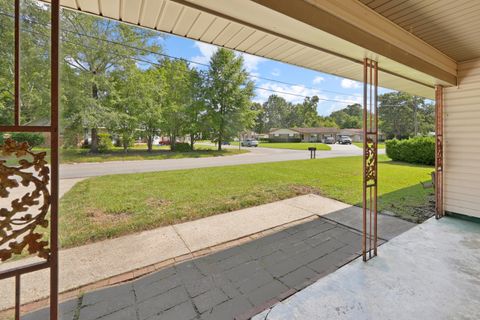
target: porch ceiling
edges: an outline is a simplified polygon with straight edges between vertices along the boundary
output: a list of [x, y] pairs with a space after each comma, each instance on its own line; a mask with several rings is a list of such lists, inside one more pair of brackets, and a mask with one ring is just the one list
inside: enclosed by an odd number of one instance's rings
[[[452, 85], [456, 83], [456, 63], [426, 44], [423, 52], [430, 53], [433, 63], [425, 63], [425, 59], [418, 59], [412, 52], [400, 53], [408, 59], [401, 62], [395, 59], [395, 53], [390, 57], [389, 52], [382, 55], [373, 50], [367, 50], [367, 46], [352, 42], [270, 7], [267, 1], [237, 0], [220, 1], [216, 0], [67, 0], [60, 0], [63, 7], [81, 11], [213, 44], [315, 70], [359, 81], [363, 81], [362, 64], [364, 56], [378, 60], [381, 68], [379, 75], [379, 86], [399, 90], [434, 99], [433, 85], [437, 84]], [[322, 10], [303, 0], [279, 1], [287, 6], [301, 4], [309, 6], [317, 10]], [[395, 48], [388, 47], [388, 52]]]
[[360, 0], [361, 2], [409, 32], [420, 38], [459, 62], [462, 61], [480, 58], [480, 1], [476, 0], [458, 0], [454, 1], [448, 0], [425, 1], [411, 0]]

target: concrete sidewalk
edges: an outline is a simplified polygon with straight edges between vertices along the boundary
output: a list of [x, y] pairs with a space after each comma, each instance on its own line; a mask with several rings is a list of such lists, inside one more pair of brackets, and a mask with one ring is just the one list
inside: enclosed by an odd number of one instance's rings
[[[294, 223], [310, 217], [325, 216], [335, 221], [335, 213], [346, 212], [340, 216], [356, 216], [348, 221], [352, 227], [361, 226], [361, 209], [330, 199], [315, 195], [306, 195], [273, 203], [218, 215], [172, 226], [165, 227], [61, 251], [60, 256], [60, 291], [64, 292], [96, 283], [102, 286], [126, 280], [164, 267], [170, 264], [192, 258], [212, 251], [221, 249], [223, 244], [235, 245], [236, 240], [249, 241], [251, 235], [262, 236], [266, 230], [275, 231], [278, 227]], [[46, 270], [22, 276], [22, 299], [23, 303], [37, 300], [48, 296], [48, 272]], [[413, 224], [388, 216], [380, 216], [379, 223], [380, 236], [387, 239], [392, 236], [391, 231], [398, 232], [410, 228]], [[0, 310], [13, 307], [13, 281], [0, 281]], [[29, 258], [15, 262], [0, 264], [0, 270], [5, 270], [22, 264], [34, 262], [36, 258]], [[383, 235], [382, 230], [391, 230]]]

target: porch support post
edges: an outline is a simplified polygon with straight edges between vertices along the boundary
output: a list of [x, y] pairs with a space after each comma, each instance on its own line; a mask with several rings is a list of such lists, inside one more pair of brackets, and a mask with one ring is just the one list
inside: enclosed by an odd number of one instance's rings
[[362, 248], [363, 262], [377, 255], [377, 197], [378, 175], [377, 165], [378, 161], [378, 62], [365, 58], [363, 67], [364, 79], [363, 125], [363, 225]]
[[59, 74], [59, 68], [60, 26], [60, 0], [52, 0], [51, 3], [51, 134], [51, 200], [51, 205], [50, 209], [51, 217], [50, 250], [51, 248], [50, 264], [50, 320], [58, 320], [58, 268], [58, 217], [59, 167]]
[[443, 86], [435, 86], [435, 121], [436, 125], [435, 132], [435, 179], [434, 183], [435, 189], [435, 215], [436, 219], [443, 217], [445, 213], [444, 211], [443, 194], [443, 107], [444, 109], [443, 100]]

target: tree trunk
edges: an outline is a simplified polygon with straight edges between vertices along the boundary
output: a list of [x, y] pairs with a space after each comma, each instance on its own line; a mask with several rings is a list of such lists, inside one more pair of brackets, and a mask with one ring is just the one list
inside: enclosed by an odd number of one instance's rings
[[190, 141], [191, 149], [193, 152], [194, 148], [195, 134], [190, 134]]
[[[92, 128], [91, 131], [91, 142], [90, 151], [93, 153], [98, 153], [98, 141], [97, 128]], [[98, 89], [96, 84], [94, 82], [92, 85], [92, 97], [96, 100], [98, 100]]]
[[171, 151], [175, 151], [175, 143], [176, 137], [172, 135], [170, 137], [170, 149]]
[[153, 135], [148, 135], [147, 138], [147, 142], [148, 152], [152, 152], [153, 148]]
[[91, 131], [91, 139], [90, 152], [94, 153], [98, 153], [98, 139], [97, 128], [92, 128]]

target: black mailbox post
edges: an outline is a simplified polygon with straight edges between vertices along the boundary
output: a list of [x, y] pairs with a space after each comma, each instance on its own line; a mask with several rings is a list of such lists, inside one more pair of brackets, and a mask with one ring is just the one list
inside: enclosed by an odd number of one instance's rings
[[308, 149], [310, 152], [310, 159], [315, 159], [316, 157], [316, 149], [317, 151], [316, 147], [309, 147]]

